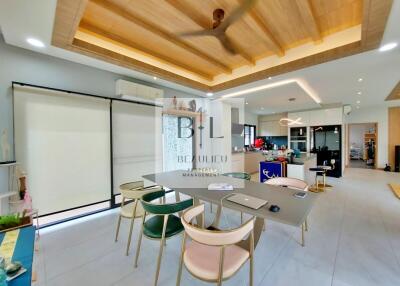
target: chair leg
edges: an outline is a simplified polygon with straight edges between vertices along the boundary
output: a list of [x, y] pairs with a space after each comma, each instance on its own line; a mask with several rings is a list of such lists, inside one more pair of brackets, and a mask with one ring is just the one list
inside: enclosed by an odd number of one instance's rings
[[157, 286], [160, 270], [162, 257], [164, 245], [166, 228], [168, 220], [168, 215], [164, 215], [164, 220], [162, 237], [160, 243], [160, 248], [158, 257], [156, 273], [155, 277], [154, 286]]
[[138, 203], [138, 199], [136, 199], [134, 203], [133, 216], [131, 220], [131, 222], [129, 232], [128, 241], [126, 251], [126, 256], [130, 255], [129, 254], [129, 251], [131, 240], [133, 228], [135, 218], [136, 214], [137, 205]]
[[137, 268], [138, 264], [138, 259], [140, 254], [140, 250], [141, 244], [143, 233], [144, 224], [146, 215], [146, 212], [143, 216], [142, 221], [141, 228], [138, 240], [137, 248], [136, 249], [135, 262], [134, 267]]
[[302, 239], [302, 243], [301, 243], [304, 248], [305, 244], [305, 232], [304, 234], [305, 230], [305, 227], [304, 222], [301, 226], [301, 230], [302, 234], [301, 233], [302, 237], [301, 237]]
[[222, 246], [220, 252], [219, 270], [217, 285], [220, 286], [222, 285], [223, 275], [223, 270], [224, 258], [225, 246]]
[[240, 212], [240, 219], [242, 225], [243, 223], [243, 212]]
[[305, 222], [305, 231], [308, 231], [308, 221], [306, 217]]
[[115, 241], [116, 242], [118, 241], [118, 237], [120, 228], [121, 220], [121, 216], [120, 214], [118, 219], [116, 232]]
[[186, 234], [187, 233], [183, 232], [182, 244], [181, 248], [181, 252], [179, 266], [178, 273], [177, 277], [176, 286], [180, 286], [181, 278], [182, 275], [183, 261], [184, 252], [185, 248]]
[[254, 265], [253, 260], [253, 255], [251, 255], [250, 258], [250, 264], [249, 269], [250, 267], [249, 272], [250, 272], [249, 275], [249, 286], [253, 286], [253, 272], [254, 274], [253, 265]]

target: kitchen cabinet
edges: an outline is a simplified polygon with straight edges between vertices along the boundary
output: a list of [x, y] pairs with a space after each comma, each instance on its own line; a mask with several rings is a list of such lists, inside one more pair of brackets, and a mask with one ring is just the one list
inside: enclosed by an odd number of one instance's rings
[[259, 122], [259, 135], [262, 136], [287, 136], [288, 134], [288, 130], [286, 126], [281, 126], [278, 119], [273, 121], [263, 121]]
[[299, 127], [305, 126], [334, 125], [338, 125], [343, 124], [343, 112], [341, 107], [339, 108], [322, 109], [300, 112], [295, 112], [287, 114], [289, 119], [295, 120], [300, 117], [302, 124], [295, 125]]

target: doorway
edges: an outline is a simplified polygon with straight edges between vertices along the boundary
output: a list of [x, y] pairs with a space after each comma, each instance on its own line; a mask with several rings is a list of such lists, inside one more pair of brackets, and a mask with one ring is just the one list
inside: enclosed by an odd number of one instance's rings
[[348, 124], [348, 130], [347, 163], [347, 167], [352, 168], [358, 168], [375, 169], [377, 166], [377, 142], [378, 132], [377, 127], [377, 123], [358, 123], [354, 124]]

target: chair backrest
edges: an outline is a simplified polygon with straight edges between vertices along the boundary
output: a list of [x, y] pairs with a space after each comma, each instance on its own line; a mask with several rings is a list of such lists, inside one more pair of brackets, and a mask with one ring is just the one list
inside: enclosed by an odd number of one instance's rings
[[194, 240], [200, 243], [208, 245], [217, 246], [221, 246], [234, 244], [242, 240], [253, 230], [254, 226], [254, 219], [250, 220], [241, 226], [235, 229], [224, 231], [218, 231], [210, 230], [199, 228], [191, 224], [192, 219], [197, 216], [204, 212], [204, 204], [200, 204], [200, 205], [192, 207], [185, 211], [182, 216], [181, 220], [187, 234]]
[[264, 182], [266, 184], [278, 186], [286, 186], [290, 188], [292, 188], [304, 191], [308, 191], [308, 186], [307, 182], [304, 181], [299, 179], [294, 178], [282, 177], [277, 177], [268, 180]]
[[234, 177], [232, 178], [242, 179], [250, 181], [251, 179], [251, 175], [247, 173], [241, 172], [232, 172], [230, 173], [224, 173], [223, 176]]
[[141, 202], [144, 209], [147, 213], [149, 213], [159, 215], [163, 215], [176, 213], [184, 210], [193, 205], [193, 199], [189, 199], [184, 201], [174, 203], [166, 204], [152, 204], [151, 201], [155, 200], [164, 196], [165, 196], [165, 190], [159, 190], [161, 191], [152, 192], [144, 195], [142, 198]]
[[143, 195], [152, 192], [161, 190], [163, 188], [160, 186], [156, 186], [149, 188], [144, 188], [144, 181], [134, 181], [136, 182], [131, 182], [123, 184], [119, 187], [122, 197], [126, 199], [141, 199]]

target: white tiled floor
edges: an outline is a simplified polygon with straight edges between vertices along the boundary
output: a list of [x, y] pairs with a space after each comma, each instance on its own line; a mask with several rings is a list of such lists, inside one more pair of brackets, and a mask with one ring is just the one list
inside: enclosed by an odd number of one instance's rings
[[[256, 250], [255, 265], [255, 285], [290, 286], [294, 285], [321, 286], [329, 285], [338, 286], [400, 285], [400, 200], [395, 198], [387, 185], [390, 181], [400, 183], [400, 174], [364, 169], [347, 169], [343, 178], [337, 179], [328, 178], [328, 182], [335, 187], [321, 195], [309, 218], [310, 230], [306, 236], [306, 248], [299, 245], [300, 233], [299, 229], [272, 222], [268, 222], [266, 231], [263, 235]], [[114, 236], [117, 214], [116, 210], [41, 231], [40, 249], [35, 255], [35, 266], [39, 280], [33, 285], [44, 286], [83, 285], [87, 286], [118, 285], [152, 285], [159, 243], [144, 239], [138, 268], [134, 269], [133, 262], [139, 226], [135, 224], [131, 251], [128, 257], [124, 255], [127, 238], [128, 224], [123, 222], [119, 242], [114, 243]], [[161, 270], [159, 285], [175, 285], [181, 239], [179, 236], [168, 241]], [[248, 285], [248, 266], [246, 265], [235, 277], [222, 284], [227, 285]], [[239, 215], [225, 210], [222, 221], [223, 227], [231, 227], [239, 223]], [[185, 270], [181, 285], [208, 285], [193, 278]]]

